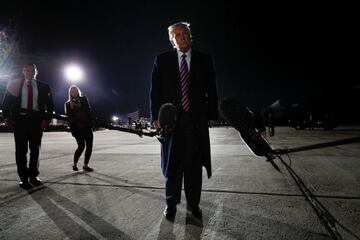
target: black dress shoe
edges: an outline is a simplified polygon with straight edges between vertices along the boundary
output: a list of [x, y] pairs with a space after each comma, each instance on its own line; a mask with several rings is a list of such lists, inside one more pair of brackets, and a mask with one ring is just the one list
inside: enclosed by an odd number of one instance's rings
[[94, 169], [87, 166], [83, 166], [83, 170], [90, 172], [92, 172]]
[[79, 170], [77, 166], [75, 165], [72, 166], [73, 170], [74, 171], [78, 171]]
[[199, 206], [195, 206], [187, 205], [187, 211], [189, 211], [193, 216], [197, 218], [201, 218], [202, 216], [202, 211]]
[[43, 184], [38, 177], [34, 178], [30, 178], [30, 182], [33, 186], [37, 187], [43, 185]]
[[176, 206], [171, 206], [167, 205], [163, 213], [166, 218], [167, 219], [171, 221], [174, 221], [176, 213], [177, 209], [176, 211]]
[[24, 189], [27, 190], [29, 190], [34, 187], [27, 181], [21, 181], [23, 182], [19, 182], [19, 186]]

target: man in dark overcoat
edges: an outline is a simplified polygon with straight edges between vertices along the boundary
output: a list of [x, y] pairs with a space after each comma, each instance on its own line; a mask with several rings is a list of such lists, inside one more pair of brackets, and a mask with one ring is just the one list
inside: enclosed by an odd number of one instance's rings
[[218, 98], [213, 61], [210, 56], [191, 47], [192, 38], [189, 24], [184, 21], [171, 25], [168, 29], [169, 38], [174, 50], [157, 55], [153, 69], [150, 94], [151, 120], [154, 127], [160, 128], [158, 113], [161, 106], [166, 103], [173, 103], [177, 109], [177, 123], [173, 134], [161, 145], [161, 167], [165, 177], [166, 197], [166, 207], [164, 213], [167, 219], [173, 220], [176, 214], [176, 205], [180, 203], [183, 178], [187, 206], [187, 210], [196, 217], [202, 217], [202, 212], [199, 206], [201, 196], [202, 180], [202, 167], [206, 167], [208, 179], [211, 177], [211, 164], [209, 131], [208, 127], [216, 124], [218, 119]]

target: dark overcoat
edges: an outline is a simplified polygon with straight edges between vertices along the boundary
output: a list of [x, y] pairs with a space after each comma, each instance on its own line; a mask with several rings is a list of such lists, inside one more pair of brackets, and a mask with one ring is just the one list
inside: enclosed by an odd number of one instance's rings
[[[191, 54], [189, 88], [189, 97], [191, 106], [190, 113], [192, 118], [201, 129], [201, 159], [202, 165], [206, 168], [208, 177], [211, 178], [211, 164], [210, 145], [208, 125], [208, 120], [218, 120], [218, 98], [215, 77], [215, 72], [212, 59], [208, 54], [192, 49]], [[176, 50], [164, 53], [157, 56], [153, 68], [150, 95], [151, 121], [158, 120], [158, 113], [162, 104], [167, 103], [171, 103], [175, 105], [177, 109], [181, 109], [180, 92], [179, 88], [180, 81], [179, 64]], [[173, 137], [170, 137], [167, 141], [162, 144], [161, 155], [161, 164], [164, 176], [167, 177], [169, 162], [174, 152]]]

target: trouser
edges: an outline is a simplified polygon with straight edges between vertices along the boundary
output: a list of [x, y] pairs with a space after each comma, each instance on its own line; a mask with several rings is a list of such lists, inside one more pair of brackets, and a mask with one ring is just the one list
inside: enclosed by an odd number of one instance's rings
[[[15, 155], [17, 167], [17, 171], [21, 181], [27, 181], [29, 177], [32, 178], [36, 178], [39, 174], [39, 158], [41, 145], [41, 141], [43, 133], [41, 127], [41, 119], [37, 117], [25, 116], [21, 116], [16, 119], [14, 128], [15, 150]], [[30, 150], [29, 165], [27, 167], [27, 156], [28, 149]]]
[[93, 141], [93, 132], [91, 128], [92, 127], [84, 127], [86, 128], [81, 128], [74, 131], [73, 135], [75, 138], [78, 146], [74, 154], [74, 164], [78, 164], [77, 163], [81, 155], [85, 148], [86, 147], [84, 160], [84, 164], [88, 164], [92, 153]]
[[173, 147], [171, 156], [169, 161], [168, 172], [165, 184], [166, 190], [166, 204], [173, 206], [180, 203], [181, 197], [182, 179], [184, 179], [184, 183], [185, 195], [187, 203], [192, 206], [198, 206], [201, 197], [202, 179], [201, 151], [200, 146], [200, 127], [194, 124], [189, 114], [181, 114], [178, 119], [178, 126], [173, 136]]

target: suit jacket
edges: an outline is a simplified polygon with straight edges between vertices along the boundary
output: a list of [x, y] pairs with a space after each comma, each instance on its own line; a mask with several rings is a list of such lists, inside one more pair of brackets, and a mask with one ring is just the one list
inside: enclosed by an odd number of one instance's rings
[[[189, 97], [191, 106], [190, 113], [192, 117], [201, 128], [201, 142], [202, 164], [206, 168], [209, 179], [211, 176], [211, 167], [210, 146], [209, 133], [207, 124], [208, 120], [218, 120], [218, 98], [215, 77], [215, 73], [212, 59], [209, 55], [196, 50], [192, 49], [190, 66], [189, 89]], [[158, 113], [162, 104], [167, 103], [171, 103], [175, 105], [177, 109], [181, 109], [180, 89], [180, 76], [177, 52], [176, 50], [164, 53], [157, 56], [153, 69], [152, 76], [152, 81], [150, 95], [151, 118], [153, 122], [158, 119]], [[167, 166], [167, 161], [169, 161], [172, 143], [162, 144], [162, 160], [163, 172], [166, 177], [167, 170], [163, 168]]]
[[[9, 82], [4, 96], [3, 103], [3, 114], [4, 118], [12, 118], [16, 121], [16, 117], [20, 110], [21, 100], [21, 90], [24, 83], [24, 79], [14, 80]], [[37, 81], [39, 111], [41, 115], [41, 119], [50, 121], [50, 116], [48, 115], [53, 113], [54, 107], [51, 91], [49, 85], [41, 81]]]

